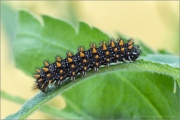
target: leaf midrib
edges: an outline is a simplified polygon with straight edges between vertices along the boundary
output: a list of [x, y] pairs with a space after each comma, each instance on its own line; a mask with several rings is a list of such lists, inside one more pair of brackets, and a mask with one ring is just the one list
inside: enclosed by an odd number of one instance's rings
[[67, 97], [63, 96], [66, 100], [69, 106], [75, 110], [76, 112], [83, 116], [85, 117], [83, 118], [94, 119], [93, 117], [88, 115], [84, 112], [81, 110], [79, 110], [81, 109], [77, 107], [75, 103], [68, 99]]
[[[130, 87], [136, 91], [136, 93], [140, 94], [138, 95], [142, 97], [143, 100], [144, 98], [144, 100], [147, 104], [147, 105], [151, 106], [149, 107], [151, 108], [156, 112], [157, 116], [162, 116], [161, 115], [157, 109], [150, 101], [139, 89], [130, 82], [125, 78], [123, 76], [119, 76], [121, 79], [122, 80], [127, 83]], [[161, 117], [161, 118], [162, 118], [163, 117]]]

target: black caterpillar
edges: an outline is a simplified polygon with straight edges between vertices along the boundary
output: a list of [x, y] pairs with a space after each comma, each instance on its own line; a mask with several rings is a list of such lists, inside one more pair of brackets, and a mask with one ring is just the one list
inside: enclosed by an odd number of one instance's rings
[[97, 48], [95, 44], [91, 44], [91, 48], [90, 49], [85, 51], [83, 47], [79, 47], [78, 52], [78, 53], [74, 55], [73, 56], [71, 52], [67, 52], [67, 56], [66, 58], [62, 60], [59, 56], [56, 56], [56, 60], [55, 62], [50, 64], [49, 62], [45, 61], [44, 63], [44, 67], [40, 70], [41, 69], [36, 69], [37, 73], [33, 75], [36, 79], [36, 83], [34, 87], [34, 89], [40, 89], [44, 94], [47, 90], [48, 85], [53, 83], [55, 85], [61, 85], [63, 81], [67, 79], [68, 78], [73, 81], [79, 73], [83, 75], [86, 75], [87, 70], [93, 69], [94, 71], [98, 71], [98, 68], [102, 65], [109, 66], [110, 64], [111, 63], [120, 61], [121, 62], [130, 61], [134, 61], [137, 59], [141, 52], [138, 45], [134, 45], [134, 43], [132, 39], [128, 40], [128, 42], [124, 43], [125, 42], [121, 39], [120, 39], [115, 42], [114, 40], [110, 40], [108, 45], [103, 41], [98, 48]]

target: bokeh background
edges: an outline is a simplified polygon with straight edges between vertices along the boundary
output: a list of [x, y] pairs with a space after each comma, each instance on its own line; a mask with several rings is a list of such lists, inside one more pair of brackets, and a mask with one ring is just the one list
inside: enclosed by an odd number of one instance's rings
[[[19, 10], [28, 10], [41, 20], [39, 15], [45, 14], [57, 18], [65, 20], [71, 23], [76, 27], [78, 26], [78, 21], [83, 21], [90, 25], [98, 28], [111, 36], [117, 37], [117, 32], [119, 32], [130, 37], [138, 38], [142, 40], [146, 45], [150, 46], [153, 50], [158, 51], [156, 50], [164, 49], [175, 55], [179, 56], [179, 1], [70, 1], [72, 2], [64, 1], [52, 1], [54, 2], [46, 1], [5, 1], [1, 3], [1, 90], [9, 94], [14, 96], [18, 96], [28, 100], [34, 96], [37, 92], [30, 91], [34, 81], [33, 77], [27, 75], [22, 71], [16, 68], [15, 65], [13, 55], [12, 41], [15, 39], [14, 33], [16, 29], [17, 25], [17, 14]], [[1, 97], [1, 118], [4, 118], [9, 115], [14, 113], [22, 107], [18, 104], [7, 100]], [[60, 108], [65, 107], [64, 101], [62, 97], [58, 96], [48, 103], [55, 106]], [[37, 111], [29, 117], [29, 119], [42, 118], [50, 118], [52, 117]]]

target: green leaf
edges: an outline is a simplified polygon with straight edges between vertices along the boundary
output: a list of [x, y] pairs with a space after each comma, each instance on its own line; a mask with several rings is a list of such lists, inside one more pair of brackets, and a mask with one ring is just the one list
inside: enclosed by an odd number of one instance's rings
[[[111, 99], [119, 100], [122, 105], [121, 99], [129, 99], [128, 95], [134, 93], [136, 97], [140, 97], [135, 101], [132, 100], [131, 102], [137, 102], [134, 107], [138, 107], [135, 109], [139, 109], [144, 108], [141, 110], [153, 111], [149, 113], [142, 113], [138, 111], [133, 113], [128, 110], [127, 108], [126, 113], [120, 113], [124, 116], [114, 116], [114, 112], [109, 107], [108, 111], [111, 112], [105, 117], [110, 118], [131, 118], [135, 115], [139, 115], [138, 119], [142, 116], [154, 116], [162, 118], [168, 117], [170, 120], [172, 117], [169, 112], [168, 111], [174, 110], [173, 114], [173, 118], [178, 118], [179, 117], [178, 113], [179, 109], [179, 90], [173, 95], [173, 78], [179, 78], [179, 70], [166, 65], [166, 66], [156, 63], [147, 62], [142, 60], [140, 60], [133, 63], [113, 65], [107, 68], [103, 68], [98, 72], [94, 74], [88, 72], [86, 77], [80, 78], [75, 81], [76, 82], [71, 82], [61, 87], [58, 87], [48, 93], [47, 95], [40, 92], [33, 98], [25, 103], [21, 109], [16, 113], [12, 115], [7, 117], [7, 119], [12, 118], [24, 119], [25, 118], [45, 103], [57, 95], [62, 93], [66, 90], [74, 86], [83, 81], [89, 81], [78, 85], [81, 88], [72, 88], [70, 93], [66, 93], [63, 95], [66, 99], [67, 104], [70, 105], [70, 108], [68, 107], [62, 112], [73, 114], [71, 115], [67, 114], [67, 116], [62, 116], [65, 118], [78, 118], [78, 116], [82, 118], [101, 118], [102, 116], [101, 114], [93, 116], [97, 111], [95, 109], [104, 108], [98, 111], [104, 114], [104, 110], [107, 111], [102, 105], [106, 103], [108, 107], [116, 104], [112, 104]], [[154, 104], [152, 103], [148, 103], [149, 98], [142, 99], [141, 97], [147, 97], [150, 93], [146, 93], [147, 92], [153, 90], [151, 94], [155, 93], [160, 96], [164, 95], [171, 98], [165, 99], [167, 103], [176, 104], [172, 106], [170, 105], [165, 108], [163, 104], [159, 109], [166, 109], [165, 114], [160, 114], [154, 107], [159, 104], [158, 99], [156, 99], [156, 95], [153, 99], [155, 101], [154, 105], [147, 109], [146, 106], [150, 106], [147, 104]], [[93, 115], [89, 116], [87, 112], [83, 113], [82, 106], [79, 106], [79, 104], [84, 105], [84, 108], [89, 105], [91, 106], [93, 104], [90, 98], [93, 96], [94, 101], [98, 100], [99, 102], [99, 106], [97, 102], [94, 111], [91, 111]], [[146, 90], [147, 86], [149, 91], [145, 91], [146, 95], [141, 95], [139, 90], [133, 91], [133, 89], [140, 89], [138, 87]], [[108, 85], [111, 80], [112, 84], [108, 89], [110, 93], [108, 94], [104, 91], [105, 87], [104, 83]], [[130, 79], [133, 83], [123, 86], [121, 82], [129, 82]], [[142, 102], [146, 102], [140, 108], [136, 105]], [[99, 93], [107, 99], [99, 99]], [[153, 81], [162, 82], [160, 83], [147, 84]], [[130, 89], [131, 87], [132, 91], [128, 91], [124, 92], [124, 89]], [[116, 93], [113, 97], [112, 94], [118, 92], [119, 95], [124, 95], [119, 97]], [[139, 73], [141, 72], [151, 72], [155, 74], [146, 73]], [[120, 105], [117, 111], [122, 111]], [[76, 100], [70, 99], [75, 96]], [[140, 94], [141, 96], [136, 96], [136, 94]], [[129, 111], [131, 114], [131, 116], [125, 114], [129, 114]], [[132, 84], [136, 81], [136, 85]], [[154, 87], [158, 87], [157, 88], [154, 91]], [[163, 87], [157, 91], [159, 87]], [[109, 100], [107, 104], [105, 100]], [[147, 74], [151, 74], [148, 77]], [[167, 91], [164, 91], [165, 87]], [[82, 95], [81, 92], [85, 92]], [[83, 97], [86, 100], [82, 100]], [[165, 93], [162, 94], [163, 90]], [[102, 102], [100, 105], [100, 100]], [[169, 114], [168, 116], [165, 115]], [[166, 80], [166, 82], [163, 81]], [[180, 83], [180, 81], [177, 82]]]
[[148, 61], [164, 64], [168, 64], [168, 65], [176, 68], [180, 68], [179, 57], [173, 55], [169, 55], [155, 54], [149, 54], [145, 57], [140, 57], [143, 59], [147, 61]]
[[9, 95], [9, 94], [3, 91], [1, 91], [1, 98], [8, 99], [6, 100], [12, 101], [19, 104], [23, 104], [26, 100], [20, 97], [16, 96]]
[[1, 24], [4, 29], [1, 31], [5, 32], [5, 33], [8, 38], [9, 39], [4, 39], [9, 41], [7, 43], [11, 46], [7, 48], [10, 50], [8, 57], [10, 60], [14, 60], [13, 50], [13, 46], [12, 48], [15, 38], [15, 31], [17, 27], [17, 12], [14, 12], [16, 11], [12, 9], [14, 8], [12, 8], [7, 4], [3, 1], [2, 0], [1, 9], [1, 18], [0, 18], [2, 22], [1, 23]]
[[157, 53], [161, 54], [165, 54], [172, 55], [172, 53], [166, 50], [162, 49], [161, 49], [157, 51], [159, 52]]
[[[19, 20], [19, 28], [17, 32], [17, 37], [16, 41], [14, 45], [14, 51], [16, 63], [16, 66], [21, 69], [25, 71], [26, 73], [31, 74], [35, 71], [33, 66], [42, 66], [43, 60], [47, 59], [53, 62], [56, 55], [60, 55], [64, 58], [68, 49], [69, 50], [75, 53], [77, 52], [77, 48], [82, 45], [86, 48], [89, 48], [89, 45], [92, 41], [97, 43], [101, 40], [108, 40], [109, 38], [108, 36], [96, 28], [91, 28], [85, 23], [81, 22], [79, 23], [79, 27], [78, 34], [75, 30], [71, 25], [66, 22], [51, 18], [47, 16], [43, 16], [44, 26], [42, 26], [36, 18], [24, 11], [20, 11]], [[34, 58], [32, 59], [25, 59], [27, 58]], [[99, 41], [94, 41], [97, 40]]]
[[[40, 111], [53, 116], [56, 117], [63, 117], [68, 115], [70, 113], [67, 113], [63, 111], [60, 112], [60, 110], [51, 106], [47, 105], [42, 106], [39, 110], [40, 110]], [[26, 101], [26, 100], [20, 97], [11, 95], [3, 91], [1, 91], [1, 98], [5, 99], [12, 102], [20, 104], [23, 104], [27, 107], [25, 108], [28, 109], [27, 106], [30, 106], [28, 105], [26, 106], [26, 104], [24, 104]], [[16, 115], [12, 115], [11, 117], [11, 115], [6, 118], [7, 119], [13, 119], [17, 118], [17, 119], [21, 117], [19, 116], [23, 117], [21, 116], [23, 112], [21, 110], [21, 113], [16, 113]], [[35, 103], [34, 101], [33, 103], [31, 102], [33, 101], [29, 100], [31, 103], [29, 104], [31, 104]], [[72, 117], [73, 119], [75, 115], [73, 115]], [[76, 117], [78, 118], [77, 115]]]
[[145, 57], [141, 57], [142, 59], [153, 62], [164, 64], [166, 64], [172, 67], [179, 68], [180, 68], [179, 61], [180, 61], [179, 57], [173, 55], [169, 55], [155, 54], [149, 54]]
[[[173, 87], [175, 79], [178, 84], [180, 84], [179, 75], [179, 69], [171, 65], [171, 60], [162, 60], [167, 56], [160, 56], [163, 58], [159, 60], [154, 59], [157, 57], [152, 57], [148, 62], [144, 56], [143, 60], [138, 60], [132, 63], [114, 64], [108, 68], [104, 67], [100, 68], [99, 72], [93, 73], [89, 71], [85, 77], [79, 77], [73, 82], [69, 82], [68, 84], [51, 89], [47, 94], [39, 93], [34, 97], [25, 103], [17, 113], [7, 117], [8, 118], [24, 119], [47, 102], [59, 94], [64, 93], [62, 94], [66, 101], [66, 109], [55, 111], [62, 116], [59, 118], [64, 118], [71, 119], [69, 118], [95, 119], [99, 118], [110, 119], [132, 119], [130, 118], [139, 119], [176, 119], [180, 118], [179, 114], [179, 88], [176, 86], [176, 94], [173, 93]], [[99, 43], [99, 41], [108, 40], [108, 36], [96, 28], [88, 26], [86, 23], [80, 22], [78, 30], [76, 29], [66, 22], [46, 16], [42, 16], [43, 26], [35, 17], [24, 11], [20, 11], [19, 16], [19, 27], [14, 47], [14, 52], [16, 59], [16, 66], [29, 74], [34, 73], [33, 66], [41, 66], [43, 60], [48, 58], [51, 62], [58, 53], [64, 57], [67, 50], [70, 50], [75, 53], [77, 52], [77, 46], [83, 45], [87, 48], [91, 42]], [[48, 111], [54, 116], [52, 109]], [[172, 63], [177, 65], [177, 62]], [[143, 52], [144, 48], [141, 49]]]
[[[173, 80], [171, 77], [163, 76], [164, 75], [153, 74], [145, 72], [132, 72], [128, 71], [114, 72], [109, 72], [97, 76], [93, 76], [92, 79], [89, 79], [81, 84], [77, 85], [72, 89], [69, 90], [63, 94], [67, 102], [67, 106], [64, 111], [68, 111], [71, 113], [75, 113], [88, 119], [87, 115], [97, 119], [119, 119], [117, 118], [126, 119], [166, 119], [175, 119], [180, 118], [179, 113], [179, 99], [178, 94], [180, 93], [173, 94], [172, 90]], [[162, 81], [166, 79], [166, 82]]]
[[12, 44], [14, 42], [15, 36], [15, 32], [17, 25], [16, 21], [17, 17], [17, 13], [8, 5], [3, 2], [2, 1], [1, 8], [1, 16], [2, 14], [1, 18], [3, 25], [4, 28], [6, 33], [8, 35], [10, 42], [8, 43]]

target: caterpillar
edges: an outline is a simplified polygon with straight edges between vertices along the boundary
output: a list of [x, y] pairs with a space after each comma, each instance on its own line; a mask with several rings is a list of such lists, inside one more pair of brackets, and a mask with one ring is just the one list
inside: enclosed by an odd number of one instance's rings
[[48, 85], [52, 84], [55, 85], [62, 85], [62, 82], [69, 78], [73, 82], [78, 74], [82, 75], [86, 75], [86, 72], [90, 70], [98, 71], [99, 67], [103, 65], [108, 67], [111, 63], [118, 62], [135, 61], [139, 56], [141, 52], [138, 45], [134, 45], [133, 39], [129, 39], [126, 43], [121, 38], [116, 41], [112, 39], [111, 39], [107, 45], [105, 41], [101, 42], [99, 47], [96, 47], [96, 44], [93, 43], [88, 50], [85, 50], [84, 47], [80, 46], [77, 53], [73, 55], [71, 52], [67, 52], [67, 57], [64, 59], [60, 58], [62, 57], [56, 56], [55, 62], [50, 64], [48, 61], [44, 61], [44, 66], [40, 69], [36, 69], [36, 73], [32, 76], [37, 79], [36, 80], [35, 84], [34, 89], [38, 89], [42, 91], [44, 93], [47, 91]]

